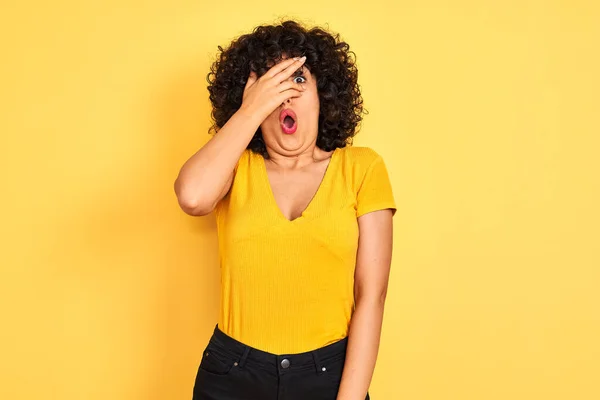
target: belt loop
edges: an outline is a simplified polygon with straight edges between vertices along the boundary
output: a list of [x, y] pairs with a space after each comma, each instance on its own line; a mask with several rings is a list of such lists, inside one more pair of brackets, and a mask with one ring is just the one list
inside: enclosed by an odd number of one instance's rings
[[249, 346], [245, 346], [243, 354], [238, 364], [240, 368], [244, 366], [246, 359], [250, 351], [250, 347]]
[[317, 350], [312, 350], [314, 351], [311, 351], [315, 365], [315, 366], [317, 373], [320, 373], [321, 371], [321, 367], [319, 355], [318, 356]]

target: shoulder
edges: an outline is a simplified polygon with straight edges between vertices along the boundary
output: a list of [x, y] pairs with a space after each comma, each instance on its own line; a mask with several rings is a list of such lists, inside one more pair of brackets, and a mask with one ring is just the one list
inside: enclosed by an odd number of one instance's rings
[[338, 150], [344, 163], [358, 169], [365, 168], [365, 169], [372, 165], [376, 161], [382, 161], [382, 158], [380, 154], [370, 147], [364, 146], [347, 146], [343, 148], [339, 148]]
[[372, 148], [364, 146], [347, 146], [343, 148], [338, 148], [336, 156], [338, 156], [339, 173], [342, 179], [348, 183], [354, 192], [358, 191], [364, 182], [370, 175], [377, 174], [381, 169], [384, 164], [383, 160], [380, 154]]
[[262, 157], [262, 155], [255, 153], [250, 149], [246, 148], [242, 153], [234, 169], [234, 173], [238, 174], [238, 171], [247, 171], [251, 163], [256, 160], [257, 157]]

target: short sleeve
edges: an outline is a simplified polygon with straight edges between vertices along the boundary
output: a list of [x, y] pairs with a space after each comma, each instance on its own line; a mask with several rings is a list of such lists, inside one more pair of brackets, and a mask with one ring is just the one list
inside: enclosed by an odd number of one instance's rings
[[357, 193], [357, 217], [375, 211], [388, 208], [392, 209], [392, 217], [396, 212], [396, 206], [390, 181], [388, 172], [382, 157], [377, 155], [368, 167]]

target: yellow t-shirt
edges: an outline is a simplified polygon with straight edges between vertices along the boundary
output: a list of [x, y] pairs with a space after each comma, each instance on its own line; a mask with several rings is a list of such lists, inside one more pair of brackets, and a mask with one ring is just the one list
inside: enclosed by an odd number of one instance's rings
[[301, 216], [291, 221], [285, 218], [275, 201], [262, 155], [246, 149], [235, 167], [235, 175], [230, 191], [217, 205], [215, 211], [217, 222], [221, 272], [221, 294], [218, 327], [228, 335], [252, 347], [277, 354], [305, 352], [330, 344], [346, 337], [354, 307], [354, 278], [359, 232], [357, 218], [365, 213], [387, 208], [396, 209], [386, 166], [380, 155], [368, 147], [348, 146], [334, 150], [318, 190]]

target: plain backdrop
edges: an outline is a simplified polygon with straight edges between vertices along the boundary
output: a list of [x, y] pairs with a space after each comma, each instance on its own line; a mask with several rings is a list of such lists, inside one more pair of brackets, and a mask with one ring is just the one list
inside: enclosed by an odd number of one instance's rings
[[0, 399], [120, 400], [189, 400], [200, 355], [216, 323], [220, 280], [214, 215], [194, 219], [180, 211], [172, 186], [180, 167], [209, 137], [210, 113], [206, 77], [218, 47], [259, 25], [291, 17], [338, 32], [356, 54], [365, 107], [368, 111], [354, 144], [372, 147], [385, 158], [399, 209], [394, 219], [394, 252], [380, 351], [370, 391], [374, 400], [590, 400], [600, 398], [600, 268], [599, 91], [600, 6], [594, 1], [468, 1], [464, 0], [386, 1], [232, 1], [134, 0], [74, 1], [8, 0], [0, 5], [0, 110], [1, 156]]

